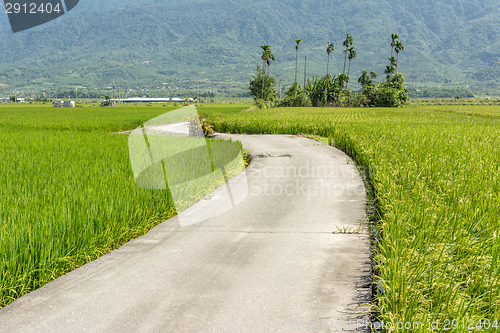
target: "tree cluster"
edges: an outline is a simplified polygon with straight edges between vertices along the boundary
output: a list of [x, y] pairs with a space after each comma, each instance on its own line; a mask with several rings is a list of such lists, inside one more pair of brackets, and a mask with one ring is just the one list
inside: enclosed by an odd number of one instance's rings
[[[328, 57], [326, 75], [320, 79], [308, 80], [304, 77], [304, 84], [302, 88], [297, 80], [298, 56], [301, 40], [295, 39], [296, 58], [295, 81], [287, 90], [283, 99], [278, 99], [276, 89], [276, 79], [269, 75], [269, 67], [275, 59], [269, 45], [261, 45], [263, 66], [257, 66], [257, 72], [250, 81], [249, 86], [250, 91], [258, 107], [284, 106], [288, 107], [311, 106], [373, 106], [396, 107], [405, 104], [409, 98], [408, 91], [404, 86], [404, 76], [398, 72], [398, 63], [399, 53], [404, 50], [404, 46], [399, 40], [399, 35], [392, 34], [390, 65], [385, 68], [386, 80], [376, 83], [377, 73], [373, 71], [369, 72], [364, 70], [358, 80], [362, 88], [360, 93], [353, 93], [349, 88], [351, 61], [358, 55], [353, 45], [353, 38], [348, 33], [343, 43], [345, 55], [344, 59], [343, 72], [333, 76], [329, 75], [329, 62], [331, 54], [334, 50], [334, 44], [329, 41], [326, 51]], [[392, 56], [395, 51], [396, 57]]]

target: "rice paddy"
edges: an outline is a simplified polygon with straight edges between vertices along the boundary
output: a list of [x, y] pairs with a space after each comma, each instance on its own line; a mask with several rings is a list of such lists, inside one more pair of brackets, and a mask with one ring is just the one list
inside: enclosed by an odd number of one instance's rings
[[[375, 232], [379, 234], [374, 243], [375, 274], [373, 282], [377, 291], [374, 310], [378, 324], [392, 323], [394, 331], [420, 332], [437, 331], [497, 331], [500, 324], [500, 141], [500, 105], [482, 106], [411, 105], [405, 108], [392, 109], [302, 108], [281, 108], [228, 113], [211, 113], [208, 120], [218, 132], [245, 133], [290, 134], [308, 133], [328, 138], [330, 142], [351, 156], [368, 171], [378, 215]], [[417, 323], [408, 327], [397, 327], [397, 323]], [[440, 325], [431, 327], [432, 322]]]
[[[493, 105], [413, 105], [400, 109], [296, 108], [281, 108], [265, 110], [246, 110], [240, 105], [199, 107], [218, 132], [320, 135], [350, 155], [367, 170], [378, 214], [375, 231], [378, 235], [373, 248], [376, 263], [373, 283], [377, 291], [374, 310], [378, 323], [424, 323], [422, 327], [403, 328], [397, 331], [427, 332], [431, 323], [441, 323], [435, 331], [446, 331], [446, 324], [457, 331], [497, 331], [500, 313], [500, 107]], [[128, 136], [115, 133], [136, 128], [146, 121], [170, 110], [164, 107], [92, 108], [59, 109], [43, 106], [1, 106], [0, 109], [0, 302], [1, 308], [22, 295], [136, 237], [176, 213], [168, 190], [147, 190], [136, 186], [129, 159]], [[206, 192], [200, 191], [199, 197], [211, 190], [208, 182]]]
[[[39, 105], [7, 105], [0, 108], [0, 308], [26, 293], [83, 264], [90, 261], [128, 241], [143, 234], [176, 213], [169, 190], [149, 190], [138, 187], [135, 182], [129, 155], [128, 135], [116, 133], [136, 128], [146, 121], [174, 109], [165, 107], [83, 108], [65, 109]], [[189, 205], [200, 199], [220, 184], [222, 180], [212, 178], [201, 188], [197, 187], [195, 192], [184, 205]], [[234, 173], [239, 170], [228, 170], [228, 174]]]

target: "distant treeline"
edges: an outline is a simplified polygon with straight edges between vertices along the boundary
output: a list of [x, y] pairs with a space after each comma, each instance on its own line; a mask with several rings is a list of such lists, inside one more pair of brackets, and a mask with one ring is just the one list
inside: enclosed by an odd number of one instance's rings
[[408, 88], [411, 97], [414, 98], [469, 98], [476, 97], [474, 93], [471, 89], [465, 88], [439, 88]]
[[60, 90], [55, 92], [49, 97], [53, 98], [57, 98], [61, 99], [66, 98], [74, 99], [79, 98], [85, 98], [89, 99], [94, 98], [101, 98], [105, 95], [102, 91], [82, 90]]

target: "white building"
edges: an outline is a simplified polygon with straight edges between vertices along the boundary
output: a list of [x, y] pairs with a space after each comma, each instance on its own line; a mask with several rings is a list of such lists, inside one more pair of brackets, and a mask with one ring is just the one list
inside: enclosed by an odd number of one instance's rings
[[75, 101], [54, 101], [53, 103], [54, 107], [75, 107]]

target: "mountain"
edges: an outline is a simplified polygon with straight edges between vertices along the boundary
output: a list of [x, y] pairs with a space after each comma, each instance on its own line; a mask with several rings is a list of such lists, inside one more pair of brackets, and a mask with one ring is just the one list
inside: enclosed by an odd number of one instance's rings
[[352, 60], [351, 80], [356, 80], [363, 69], [376, 71], [382, 77], [391, 52], [391, 34], [397, 33], [406, 48], [399, 56], [399, 69], [412, 87], [470, 87], [500, 91], [500, 2], [496, 0], [293, 0], [270, 1], [254, 0], [163, 0], [82, 0], [75, 9], [50, 23], [16, 34], [11, 32], [6, 15], [0, 15], [0, 92], [7, 92], [17, 89], [33, 89], [81, 86], [97, 88], [114, 84], [129, 88], [142, 87], [161, 87], [163, 83], [173, 86], [191, 87], [200, 81], [204, 88], [215, 86], [246, 92], [249, 79], [261, 62], [259, 45], [270, 44], [276, 59], [269, 70], [285, 85], [292, 83], [295, 73], [295, 38], [303, 39], [299, 53], [299, 76], [302, 82], [304, 71], [304, 56], [307, 56], [307, 76], [311, 78], [325, 75], [327, 58], [326, 49], [328, 41], [335, 42], [335, 50], [330, 61], [330, 73], [342, 72], [344, 56], [342, 43], [347, 32], [353, 36], [357, 57]]

